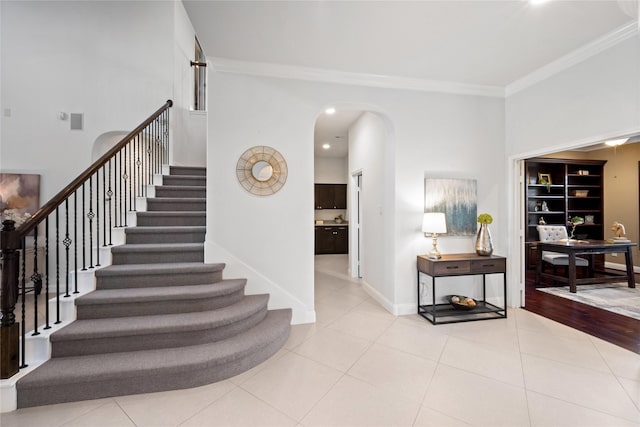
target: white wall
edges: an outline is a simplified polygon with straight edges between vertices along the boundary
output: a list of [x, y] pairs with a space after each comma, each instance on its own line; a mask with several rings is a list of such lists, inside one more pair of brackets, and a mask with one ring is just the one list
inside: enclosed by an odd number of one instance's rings
[[[2, 109], [11, 109], [11, 117], [2, 116], [1, 145], [2, 152], [0, 167], [3, 171], [41, 174], [41, 201], [46, 201], [90, 165], [93, 143], [103, 134], [114, 131], [126, 131], [134, 128], [169, 99], [175, 99], [178, 111], [186, 108], [184, 91], [192, 93], [188, 85], [175, 83], [191, 68], [185, 58], [173, 62], [179, 48], [195, 37], [180, 3], [162, 1], [100, 2], [53, 1], [34, 2], [1, 1]], [[59, 112], [84, 113], [84, 131], [70, 131], [69, 122], [58, 119]], [[180, 115], [172, 114], [172, 125], [179, 123]], [[199, 158], [204, 158], [204, 148], [200, 148]], [[176, 15], [181, 9], [183, 17]]]
[[206, 137], [207, 115], [205, 111], [193, 111], [194, 97], [193, 93], [194, 77], [194, 71], [189, 62], [195, 59], [195, 32], [181, 0], [174, 3], [175, 8], [174, 17], [174, 98], [173, 115], [176, 119], [172, 126], [174, 147], [179, 147], [172, 152], [172, 164], [176, 165], [197, 166], [206, 166]]
[[[390, 311], [394, 311], [395, 292], [393, 277], [393, 249], [394, 245], [393, 226], [393, 188], [394, 178], [393, 169], [392, 130], [385, 118], [376, 113], [366, 112], [349, 128], [349, 170], [351, 175], [357, 172], [362, 174], [361, 197], [362, 220], [361, 224], [360, 273], [367, 288]], [[355, 248], [356, 233], [352, 228], [350, 235], [350, 249]]]
[[[423, 181], [426, 172], [442, 176], [463, 174], [478, 180], [479, 209], [494, 214], [496, 252], [504, 254], [505, 229], [504, 220], [504, 112], [502, 99], [369, 88], [364, 87], [257, 77], [210, 71], [209, 94], [210, 104], [208, 153], [207, 158], [209, 190], [206, 261], [221, 261], [224, 254], [233, 254], [238, 273], [244, 270], [260, 273], [253, 286], [260, 289], [275, 288], [272, 294], [273, 305], [294, 306], [294, 321], [309, 321], [313, 316], [313, 191], [313, 132], [316, 118], [326, 105], [349, 104], [349, 108], [377, 112], [387, 119], [393, 131], [393, 140], [386, 146], [385, 161], [391, 161], [395, 176], [384, 180], [382, 192], [390, 198], [384, 199], [381, 211], [385, 227], [374, 244], [381, 245], [386, 241], [393, 242], [382, 258], [369, 261], [380, 264], [392, 273], [384, 285], [395, 291], [390, 302], [394, 312], [415, 312], [416, 254], [427, 253], [429, 242], [420, 231], [423, 209]], [[283, 153], [289, 168], [289, 177], [283, 189], [274, 196], [263, 198], [253, 196], [242, 189], [235, 177], [235, 165], [242, 152], [253, 145], [270, 145]], [[473, 238], [440, 240], [443, 252], [473, 251]]]
[[314, 174], [314, 183], [339, 184], [348, 184], [348, 156], [338, 158], [334, 157], [315, 157]]
[[537, 84], [508, 97], [506, 101], [506, 156], [516, 156], [528, 153], [540, 153], [563, 150], [573, 145], [590, 144], [609, 137], [640, 129], [640, 36], [635, 36]]
[[[512, 95], [506, 99], [506, 155], [510, 159], [513, 172], [507, 178], [509, 189], [508, 193], [510, 249], [513, 259], [523, 261], [521, 253], [523, 246], [520, 230], [523, 216], [521, 212], [522, 191], [517, 179], [517, 169], [511, 162], [521, 159], [597, 143], [609, 138], [640, 132], [640, 35], [636, 35], [545, 80]], [[511, 268], [511, 282], [523, 281], [521, 273], [523, 266], [520, 262]]]

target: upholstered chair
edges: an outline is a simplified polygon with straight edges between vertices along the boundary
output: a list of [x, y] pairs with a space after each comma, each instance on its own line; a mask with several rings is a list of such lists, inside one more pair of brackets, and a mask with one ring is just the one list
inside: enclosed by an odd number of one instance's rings
[[[538, 232], [540, 241], [568, 241], [568, 233], [566, 227], [561, 225], [539, 225], [536, 227]], [[568, 266], [569, 262], [569, 258], [567, 254], [547, 251], [543, 251], [542, 256], [542, 270], [544, 270], [547, 263], [552, 265], [554, 275], [557, 275], [557, 266]], [[579, 257], [576, 257], [576, 267], [588, 267], [589, 263], [587, 259]]]

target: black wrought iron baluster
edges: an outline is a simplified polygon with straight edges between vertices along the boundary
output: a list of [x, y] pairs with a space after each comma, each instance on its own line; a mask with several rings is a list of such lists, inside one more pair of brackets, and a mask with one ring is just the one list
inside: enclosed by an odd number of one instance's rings
[[107, 208], [108, 202], [107, 204], [108, 196], [106, 190], [106, 167], [104, 166], [100, 169], [102, 169], [102, 197], [99, 197], [98, 201], [102, 204], [103, 220], [103, 247], [107, 245]]
[[31, 279], [33, 285], [34, 305], [34, 331], [32, 336], [36, 336], [40, 334], [38, 331], [38, 295], [40, 294], [42, 287], [42, 283], [41, 276], [38, 271], [38, 228], [36, 227], [33, 232], [33, 236], [34, 254], [33, 258], [34, 262], [33, 273]]
[[95, 266], [97, 267], [101, 266], [100, 261], [100, 175], [98, 170], [95, 174], [96, 178], [96, 217], [95, 215], [96, 221], [96, 262]]
[[72, 242], [69, 233], [69, 208], [68, 197], [65, 201], [65, 236], [63, 240], [63, 243], [65, 247], [65, 268], [66, 266], [65, 275], [65, 293], [64, 297], [66, 298], [70, 297], [69, 290], [69, 265], [70, 267], [69, 258], [69, 249]]
[[45, 325], [44, 329], [51, 329], [50, 322], [49, 295], [49, 219], [48, 215], [45, 219], [45, 243], [44, 247], [45, 269]]
[[139, 150], [139, 135], [135, 135], [132, 151], [132, 164], [131, 173], [133, 177], [133, 191], [132, 197], [134, 206], [133, 210], [137, 211], [138, 182], [139, 168], [139, 160], [138, 156]]
[[61, 324], [60, 313], [60, 273], [59, 269], [60, 264], [59, 245], [59, 210], [60, 209], [56, 208], [55, 213], [55, 251], [56, 285], [56, 320], [55, 324]]
[[[121, 169], [121, 163], [122, 149], [115, 155], [117, 156], [114, 160], [114, 176], [113, 180], [114, 188], [114, 208], [113, 210], [114, 214], [114, 218], [115, 228], [122, 226], [121, 198], [120, 200], [122, 189], [120, 183]], [[120, 190], [118, 188], [120, 184]]]
[[[26, 261], [25, 263], [26, 255], [26, 242], [24, 237], [21, 241], [22, 245], [21, 253], [22, 251], [21, 274], [21, 293], [22, 291], [21, 306], [22, 311], [21, 318], [21, 342], [26, 344]], [[28, 366], [26, 363], [26, 345], [21, 345], [21, 363], [20, 368], [24, 368]]]
[[160, 120], [159, 116], [156, 120], [156, 134], [154, 140], [154, 153], [155, 173], [157, 174], [161, 173], [161, 168], [159, 155], [160, 129]]
[[86, 205], [85, 202], [85, 183], [82, 183], [82, 216], [81, 214], [82, 221], [82, 271], [87, 271], [86, 264], [86, 243], [85, 239], [86, 235], [85, 228], [85, 215], [86, 217], [85, 210]]
[[[112, 247], [112, 203], [113, 193], [111, 185], [112, 175], [112, 170], [111, 172], [112, 164], [110, 158], [108, 165], [108, 181], [107, 198], [109, 206], [108, 207], [108, 233], [109, 241], [108, 245]], [[106, 236], [105, 239], [105, 246], [106, 244]]]
[[166, 122], [165, 126], [166, 138], [166, 163], [169, 164], [170, 142], [169, 134], [170, 124], [170, 116], [169, 111], [166, 111]]
[[89, 212], [87, 213], [87, 217], [89, 220], [88, 228], [89, 230], [89, 267], [90, 269], [94, 268], [93, 261], [93, 218], [96, 216], [93, 212], [93, 175], [89, 177]]
[[128, 155], [127, 157], [128, 152], [128, 148], [129, 144], [124, 146], [124, 169], [122, 177], [123, 177], [124, 201], [124, 225], [125, 227], [129, 224], [127, 223], [128, 219], [128, 212], [131, 208], [131, 201], [129, 198], [129, 209], [127, 209], [127, 186], [128, 184], [130, 189], [131, 182], [127, 173]]
[[78, 264], [78, 250], [77, 245], [78, 240], [77, 217], [77, 189], [74, 193], [74, 211], [73, 215], [74, 221], [74, 239], [73, 237], [74, 245], [74, 294], [79, 294], [78, 287], [78, 271], [79, 273]]
[[[152, 142], [154, 142], [150, 139], [148, 143], [147, 149], [148, 159], [147, 163], [148, 163], [147, 167], [148, 171], [148, 179], [147, 186], [153, 185], [152, 184], [153, 175], [152, 164]], [[148, 186], [146, 189], [145, 187], [145, 192], [147, 192], [147, 190]], [[147, 195], [146, 193], [145, 196]]]

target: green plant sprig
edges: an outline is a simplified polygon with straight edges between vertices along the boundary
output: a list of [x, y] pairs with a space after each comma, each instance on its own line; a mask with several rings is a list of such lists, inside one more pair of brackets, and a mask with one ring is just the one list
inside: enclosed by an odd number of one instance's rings
[[480, 214], [477, 219], [478, 223], [483, 224], [491, 224], [493, 221], [493, 219], [491, 215], [487, 213], [482, 213], [484, 214]]

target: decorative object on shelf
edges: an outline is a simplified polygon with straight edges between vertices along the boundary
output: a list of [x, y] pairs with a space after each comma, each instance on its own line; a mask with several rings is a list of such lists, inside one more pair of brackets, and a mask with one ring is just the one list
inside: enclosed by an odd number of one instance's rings
[[569, 223], [572, 225], [571, 230], [569, 238], [570, 240], [574, 239], [574, 235], [577, 224], [578, 225], [584, 224], [584, 222], [585, 222], [583, 217], [575, 216], [570, 219]]
[[464, 310], [474, 310], [477, 306], [477, 302], [472, 298], [464, 296], [456, 295], [451, 295], [448, 299], [452, 306], [457, 309]]
[[576, 198], [577, 197], [581, 198], [585, 198], [588, 196], [589, 190], [575, 190], [574, 194]]
[[548, 205], [546, 201], [543, 201], [541, 205], [541, 210], [544, 212], [548, 212], [549, 210], [549, 209]]
[[589, 170], [578, 170], [578, 175], [582, 175], [585, 176], [589, 175]]
[[473, 179], [451, 179], [425, 178], [425, 204], [424, 212], [445, 212], [448, 236], [473, 236], [476, 232], [476, 226], [475, 221], [477, 214], [477, 182]]
[[547, 192], [550, 192], [551, 187], [552, 183], [550, 174], [540, 173], [538, 173], [538, 180], [539, 184], [544, 185], [546, 186]]
[[595, 217], [593, 216], [595, 215], [585, 215], [585, 224], [594, 224]]
[[493, 222], [492, 215], [485, 213], [478, 215], [477, 221], [480, 225], [477, 236], [476, 240], [475, 249], [477, 254], [483, 256], [489, 256], [493, 253], [493, 248], [491, 236], [488, 226], [490, 224]]
[[422, 230], [426, 235], [431, 233], [432, 241], [432, 251], [428, 253], [428, 258], [433, 259], [440, 259], [441, 255], [437, 246], [437, 238], [439, 233], [442, 234], [447, 233], [446, 220], [445, 214], [440, 212], [430, 212], [428, 213], [424, 213], [423, 219]]
[[255, 146], [245, 151], [240, 157], [237, 163], [236, 170], [236, 174], [239, 181], [245, 190], [255, 195], [262, 196], [272, 195], [281, 189], [287, 180], [288, 170], [286, 162], [281, 154], [273, 148], [266, 146]]
[[538, 221], [538, 224], [541, 225], [546, 225], [546, 220], [541, 216]]
[[344, 222], [344, 219], [342, 214], [338, 215], [338, 216], [334, 218], [335, 223], [340, 224]]

